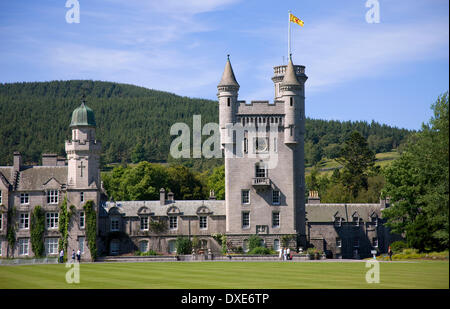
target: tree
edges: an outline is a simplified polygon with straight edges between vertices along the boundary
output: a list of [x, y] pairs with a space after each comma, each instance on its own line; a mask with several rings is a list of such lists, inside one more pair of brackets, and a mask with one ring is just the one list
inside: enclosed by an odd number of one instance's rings
[[222, 200], [226, 199], [225, 198], [225, 169], [224, 165], [223, 165], [214, 169], [212, 173], [208, 178], [208, 187], [212, 190], [214, 190], [215, 195], [217, 199]]
[[384, 172], [386, 184], [382, 195], [390, 197], [392, 206], [384, 210], [383, 214], [387, 220], [387, 224], [394, 232], [404, 234], [409, 245], [423, 251], [448, 249], [449, 241], [449, 120], [448, 92], [440, 96], [432, 106], [434, 114], [428, 124], [423, 124], [421, 131], [411, 137], [400, 157], [391, 164]]
[[341, 156], [336, 160], [343, 165], [341, 176], [341, 181], [348, 191], [355, 197], [358, 195], [359, 190], [363, 188], [367, 190], [368, 188], [368, 180], [369, 174], [374, 168], [375, 160], [375, 155], [369, 148], [367, 142], [363, 136], [355, 130], [345, 142], [345, 143], [341, 152]]

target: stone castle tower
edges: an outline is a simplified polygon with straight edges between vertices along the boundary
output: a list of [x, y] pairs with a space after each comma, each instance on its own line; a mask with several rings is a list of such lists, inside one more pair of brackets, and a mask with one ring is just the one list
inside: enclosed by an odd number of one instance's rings
[[225, 151], [226, 232], [233, 245], [245, 248], [249, 235], [258, 234], [268, 246], [279, 247], [282, 235], [292, 235], [292, 242], [297, 241], [297, 246], [306, 246], [305, 230], [304, 145], [305, 123], [304, 84], [307, 79], [304, 66], [294, 65], [291, 58], [288, 64], [274, 67], [274, 75], [272, 79], [275, 87], [275, 95], [274, 102], [264, 101], [253, 101], [248, 103], [238, 100], [239, 85], [235, 77], [229, 58], [228, 58], [221, 81], [218, 86], [219, 112], [221, 139], [221, 144]]

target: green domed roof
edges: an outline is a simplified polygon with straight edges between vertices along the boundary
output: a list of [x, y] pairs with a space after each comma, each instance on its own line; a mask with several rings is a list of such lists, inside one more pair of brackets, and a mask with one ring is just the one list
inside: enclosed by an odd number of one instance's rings
[[93, 110], [87, 106], [86, 106], [84, 102], [82, 102], [82, 104], [77, 108], [73, 111], [72, 116], [70, 127], [79, 126], [91, 126], [95, 127], [96, 125], [94, 114]]

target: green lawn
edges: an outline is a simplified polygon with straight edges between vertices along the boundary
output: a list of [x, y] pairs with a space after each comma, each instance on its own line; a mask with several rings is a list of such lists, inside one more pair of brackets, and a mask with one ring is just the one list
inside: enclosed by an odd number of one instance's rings
[[164, 288], [174, 289], [185, 288], [210, 289], [215, 288], [220, 289], [231, 288], [242, 289], [273, 289], [284, 288], [288, 289], [305, 288], [443, 288], [449, 289], [449, 261], [419, 261], [415, 262], [390, 262], [380, 263], [380, 284], [368, 284], [365, 280], [367, 269], [364, 262], [258, 262], [164, 262], [142, 263], [98, 263], [80, 264], [80, 284], [67, 284], [65, 280], [66, 268], [63, 264], [12, 266], [0, 266], [0, 289], [15, 288], [147, 288], [155, 289]]

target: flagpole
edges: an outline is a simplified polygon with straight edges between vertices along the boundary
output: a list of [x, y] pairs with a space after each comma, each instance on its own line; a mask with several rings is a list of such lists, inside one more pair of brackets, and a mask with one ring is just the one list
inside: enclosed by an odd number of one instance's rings
[[290, 26], [291, 22], [290, 21], [290, 16], [291, 12], [289, 9], [288, 14], [288, 56], [287, 54], [288, 58], [288, 60], [289, 62], [291, 50], [290, 41], [291, 37], [290, 32]]

